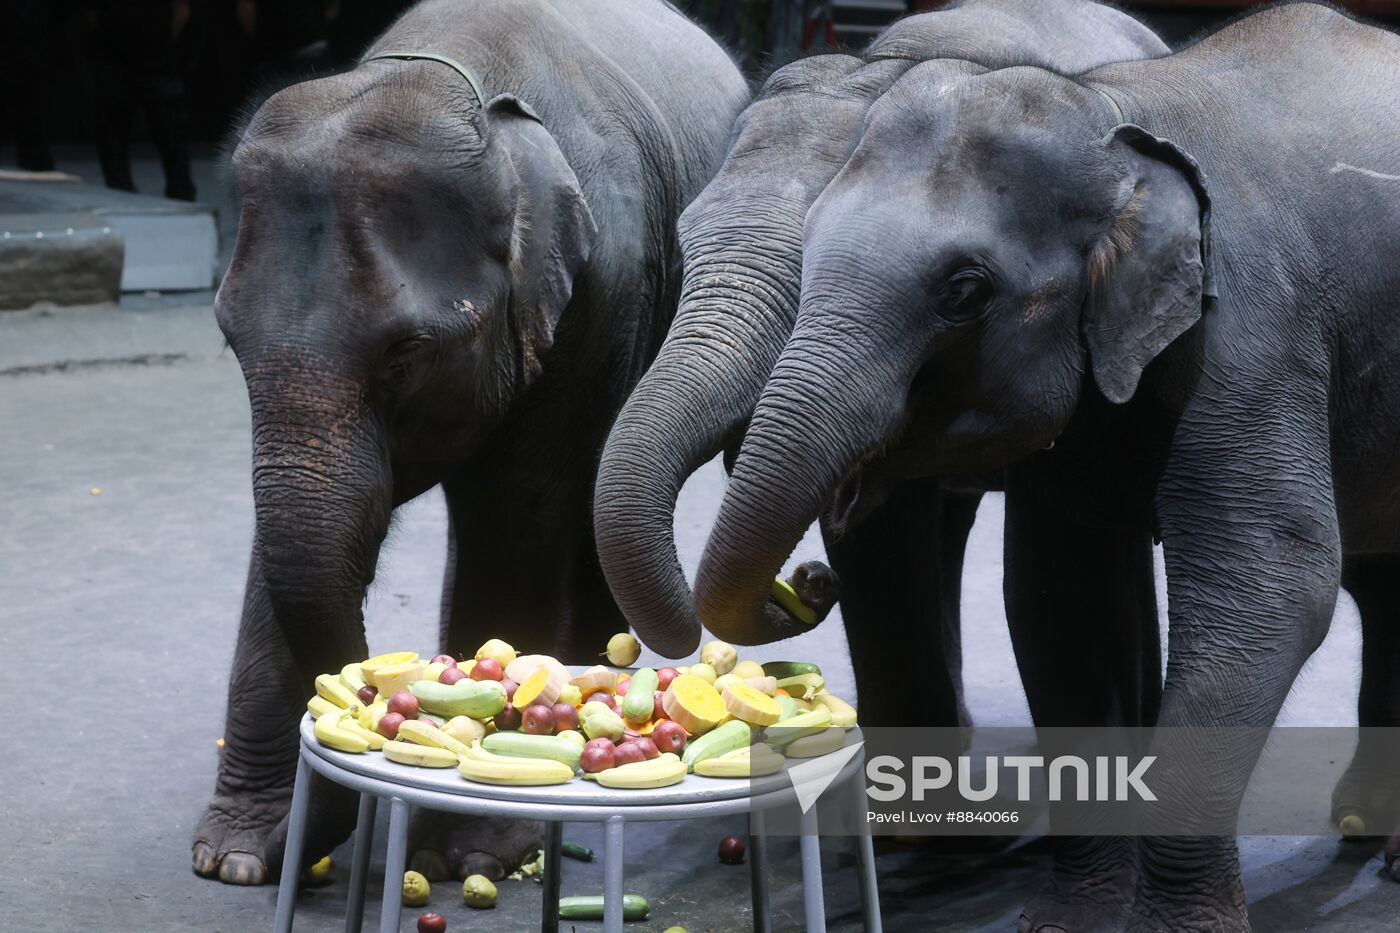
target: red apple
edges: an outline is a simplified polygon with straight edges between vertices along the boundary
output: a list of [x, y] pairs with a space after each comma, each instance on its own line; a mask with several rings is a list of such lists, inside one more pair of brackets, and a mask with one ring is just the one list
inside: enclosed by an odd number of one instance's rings
[[652, 714], [652, 719], [659, 721], [668, 718], [665, 711], [663, 701], [664, 691], [657, 691], [654, 695], [654, 704]]
[[611, 739], [605, 736], [601, 736], [590, 740], [585, 743], [584, 748], [604, 748], [611, 753], [615, 744]]
[[659, 757], [660, 753], [656, 744], [649, 736], [641, 736], [633, 740], [632, 744], [638, 746], [642, 751], [645, 759], [650, 760]]
[[744, 843], [739, 837], [731, 835], [721, 840], [718, 851], [720, 862], [727, 864], [742, 864], [746, 848]]
[[605, 691], [597, 691], [586, 697], [586, 702], [601, 702], [607, 705], [611, 706], [614, 699], [614, 695]]
[[378, 693], [375, 687], [367, 685], [360, 688], [356, 693], [356, 698], [362, 703], [367, 706], [373, 703], [378, 698]]
[[501, 682], [504, 678], [502, 666], [496, 659], [488, 657], [477, 661], [470, 671], [470, 675], [473, 680], [480, 681], [492, 680]]
[[580, 755], [580, 768], [587, 773], [594, 773], [612, 768], [616, 764], [614, 750], [610, 742], [606, 748], [600, 745], [585, 746]]
[[542, 704], [532, 704], [523, 711], [521, 729], [528, 734], [539, 735], [552, 735], [555, 727], [555, 721], [551, 708]]
[[513, 699], [514, 694], [519, 685], [513, 680], [506, 678], [501, 681], [507, 700]]
[[616, 746], [614, 753], [614, 759], [617, 766], [646, 760], [645, 752], [635, 740]]
[[376, 727], [378, 732], [387, 739], [396, 739], [399, 728], [405, 719], [400, 713], [390, 712], [384, 714], [379, 720]]
[[416, 719], [419, 711], [419, 703], [416, 697], [409, 690], [399, 690], [388, 700], [387, 707], [389, 713], [398, 713], [406, 719]]
[[578, 728], [579, 720], [577, 709], [571, 704], [561, 702], [553, 705], [551, 709], [554, 718], [555, 730], [560, 731], [572, 730]]
[[669, 752], [681, 755], [687, 740], [687, 734], [684, 728], [679, 723], [669, 720], [660, 720], [649, 736], [660, 752]]
[[417, 925], [418, 933], [446, 933], [447, 927], [447, 919], [438, 913], [428, 912], [423, 914], [418, 918]]
[[457, 662], [452, 656], [445, 654], [440, 654], [432, 659], [432, 663], [441, 664], [449, 668], [457, 668]]
[[664, 692], [679, 673], [674, 667], [664, 667], [656, 670], [658, 681], [658, 689]]
[[521, 727], [522, 719], [520, 711], [508, 703], [503, 710], [494, 717], [493, 721], [498, 731], [508, 731], [517, 730]]
[[439, 682], [446, 685], [450, 685], [468, 677], [467, 674], [459, 668], [455, 667], [449, 667], [442, 672], [439, 676]]

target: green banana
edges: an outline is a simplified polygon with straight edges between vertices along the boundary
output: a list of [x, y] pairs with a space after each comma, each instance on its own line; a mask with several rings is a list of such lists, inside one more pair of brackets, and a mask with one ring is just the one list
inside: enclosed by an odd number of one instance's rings
[[824, 679], [820, 674], [812, 673], [805, 673], [777, 679], [777, 687], [786, 691], [792, 696], [799, 699], [810, 699], [826, 685]]
[[769, 744], [781, 751], [790, 743], [804, 736], [821, 732], [833, 724], [830, 710], [823, 706], [781, 721], [765, 730], [765, 737]]
[[683, 751], [682, 760], [687, 767], [693, 769], [699, 762], [722, 755], [747, 746], [752, 741], [752, 730], [748, 723], [735, 719], [721, 725], [707, 733], [688, 742]]
[[508, 731], [492, 733], [481, 741], [481, 746], [494, 754], [510, 757], [548, 759], [561, 762], [574, 769], [578, 769], [582, 746], [567, 738], [559, 736], [536, 735]]
[[743, 778], [764, 776], [780, 770], [784, 762], [783, 756], [778, 754], [765, 744], [746, 746], [716, 757], [708, 758], [697, 763], [694, 770], [697, 775], [708, 777]]
[[498, 681], [477, 681], [466, 678], [449, 685], [431, 681], [415, 681], [410, 684], [409, 689], [419, 701], [421, 708], [430, 713], [448, 717], [464, 715], [474, 719], [485, 719], [500, 713], [506, 705], [505, 690]]

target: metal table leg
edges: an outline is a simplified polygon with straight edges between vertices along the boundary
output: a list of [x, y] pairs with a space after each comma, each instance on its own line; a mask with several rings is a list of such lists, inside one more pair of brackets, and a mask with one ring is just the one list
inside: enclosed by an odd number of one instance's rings
[[306, 821], [309, 808], [311, 775], [302, 753], [299, 752], [296, 775], [277, 901], [274, 929], [276, 933], [290, 933], [292, 928], [299, 882], [300, 868], [304, 850]]
[[820, 856], [820, 838], [818, 834], [817, 807], [813, 807], [802, 814], [800, 844], [804, 897], [805, 933], [826, 933], [823, 886]]
[[874, 853], [870, 825], [866, 818], [867, 806], [864, 781], [857, 779], [850, 782], [853, 789], [855, 818], [860, 821], [856, 837], [857, 856], [860, 890], [866, 933], [883, 933]]
[[604, 900], [604, 933], [622, 933], [623, 928], [624, 820], [622, 816], [616, 815], [608, 818], [605, 825]]
[[753, 928], [756, 933], [771, 933], [771, 918], [769, 905], [768, 874], [769, 870], [764, 821], [764, 813], [760, 810], [751, 810], [749, 816], [749, 846], [751, 881], [751, 892], [753, 911]]
[[407, 839], [411, 807], [404, 799], [392, 798], [388, 838], [384, 887], [380, 923], [380, 933], [398, 933], [400, 926], [400, 913], [402, 901], [403, 880], [407, 857]]
[[360, 797], [350, 880], [347, 895], [346, 933], [361, 933], [369, 865], [373, 843], [374, 827], [377, 810], [377, 799], [373, 794], [361, 793]]
[[561, 861], [562, 823], [551, 821], [545, 823], [543, 896], [541, 933], [557, 933], [559, 924], [559, 906], [562, 866]]

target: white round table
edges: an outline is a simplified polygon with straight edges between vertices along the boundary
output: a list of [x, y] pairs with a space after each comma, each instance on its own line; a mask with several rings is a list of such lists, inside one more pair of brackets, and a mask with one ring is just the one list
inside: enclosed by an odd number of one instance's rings
[[[310, 714], [302, 719], [300, 751], [276, 911], [275, 933], [291, 933], [310, 801], [312, 772], [360, 794], [345, 927], [348, 933], [360, 932], [378, 799], [389, 799], [391, 808], [380, 926], [381, 933], [397, 933], [400, 927], [402, 880], [406, 865], [409, 821], [413, 807], [442, 812], [539, 820], [546, 824], [542, 931], [557, 933], [560, 889], [560, 846], [563, 822], [601, 822], [605, 825], [603, 929], [608, 933], [622, 931], [624, 830], [628, 821], [695, 820], [748, 812], [750, 820], [750, 869], [755, 932], [770, 933], [763, 810], [794, 801], [793, 787], [785, 771], [753, 780], [710, 778], [690, 774], [679, 784], [654, 789], [610, 789], [580, 778], [561, 785], [523, 787], [490, 785], [463, 780], [455, 768], [431, 769], [397, 764], [376, 753], [350, 754], [323, 747], [315, 738]], [[802, 815], [801, 849], [806, 933], [826, 931], [816, 806]], [[859, 881], [866, 933], [882, 933], [872, 845], [868, 829], [857, 837]], [[855, 753], [830, 786], [850, 788], [863, 799], [863, 754]], [[862, 741], [857, 728], [847, 733], [847, 745]]]

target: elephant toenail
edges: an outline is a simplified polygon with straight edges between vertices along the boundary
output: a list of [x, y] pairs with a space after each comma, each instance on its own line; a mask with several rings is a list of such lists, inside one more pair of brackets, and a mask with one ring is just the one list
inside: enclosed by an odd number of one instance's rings
[[215, 876], [218, 866], [213, 847], [207, 843], [201, 841], [194, 843], [192, 857], [192, 866], [195, 873], [203, 877], [210, 877]]
[[1017, 928], [1017, 933], [1031, 933], [1031, 921], [1024, 913], [1019, 918]]
[[436, 851], [428, 849], [421, 849], [416, 851], [410, 859], [409, 868], [420, 873], [431, 882], [441, 882], [449, 879], [449, 872], [447, 863], [443, 855]]
[[229, 852], [224, 857], [219, 868], [219, 880], [226, 884], [254, 886], [264, 884], [267, 879], [266, 867], [261, 859], [251, 853], [241, 852]]

